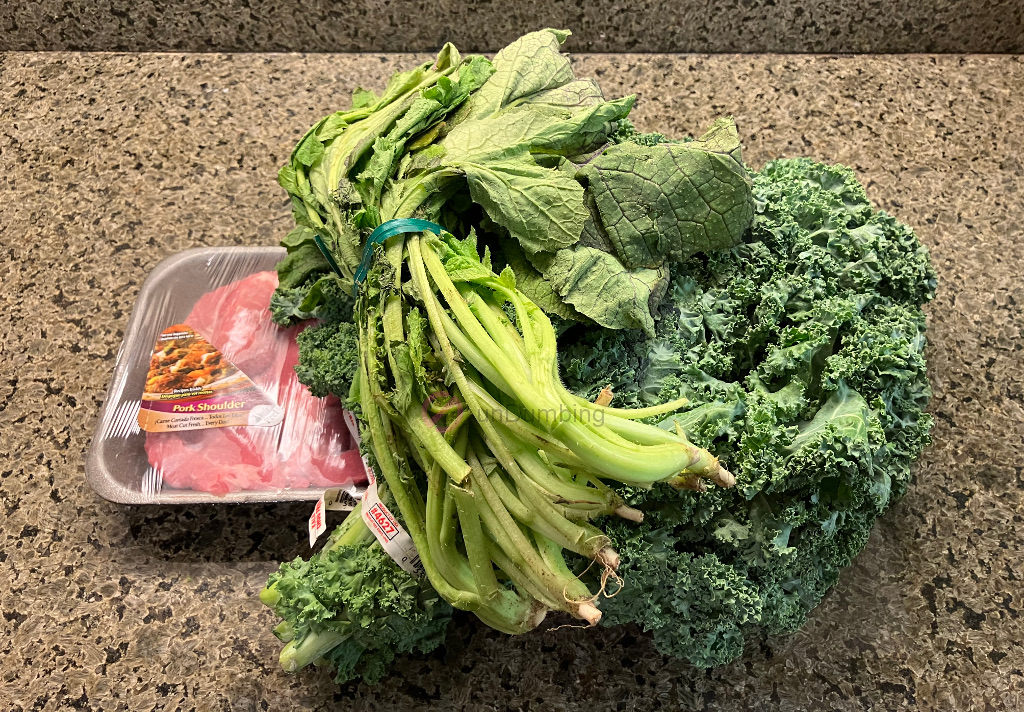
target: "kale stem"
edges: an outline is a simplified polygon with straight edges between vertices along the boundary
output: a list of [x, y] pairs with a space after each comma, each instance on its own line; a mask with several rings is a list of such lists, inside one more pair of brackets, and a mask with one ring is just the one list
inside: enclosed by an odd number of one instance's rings
[[312, 632], [304, 637], [301, 642], [291, 641], [287, 643], [281, 651], [279, 660], [282, 667], [286, 672], [295, 672], [319, 659], [349, 637], [350, 635], [327, 630], [316, 633]]

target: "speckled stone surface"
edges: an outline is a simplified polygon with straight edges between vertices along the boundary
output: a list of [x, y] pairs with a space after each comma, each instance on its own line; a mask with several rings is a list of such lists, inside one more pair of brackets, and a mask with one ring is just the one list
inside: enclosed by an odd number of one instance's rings
[[469, 0], [430, 2], [426, 0], [175, 0], [14, 0], [0, 4], [0, 50], [183, 51], [278, 52], [389, 52], [437, 50], [445, 40], [472, 51], [495, 51], [526, 31], [548, 26], [571, 28], [576, 34], [569, 46], [577, 52], [1024, 52], [1024, 6], [1017, 0], [704, 0], [662, 2], [627, 0], [576, 0], [572, 2]]
[[402, 660], [394, 676], [378, 687], [335, 687], [323, 672], [287, 676], [277, 669], [271, 616], [255, 596], [277, 560], [305, 553], [304, 505], [128, 509], [99, 500], [84, 483], [83, 458], [139, 282], [160, 259], [192, 245], [271, 244], [289, 228], [288, 204], [273, 180], [277, 168], [310, 122], [340, 105], [356, 83], [380, 88], [388, 74], [422, 56], [102, 55], [10, 53], [0, 56], [0, 710], [238, 710], [347, 709], [534, 710], [1014, 710], [1024, 708], [1024, 519], [1021, 447], [1024, 436], [1024, 251], [1024, 96], [1024, 61], [1014, 57], [580, 56], [577, 71], [600, 79], [609, 94], [638, 91], [637, 123], [675, 134], [698, 131], [720, 114], [735, 114], [752, 166], [777, 156], [807, 155], [854, 166], [876, 202], [918, 228], [940, 274], [940, 294], [929, 310], [935, 439], [906, 498], [879, 522], [866, 549], [798, 635], [753, 642], [740, 662], [705, 672], [657, 655], [647, 637], [633, 629], [539, 632], [511, 640], [460, 617], [447, 646], [428, 659]]

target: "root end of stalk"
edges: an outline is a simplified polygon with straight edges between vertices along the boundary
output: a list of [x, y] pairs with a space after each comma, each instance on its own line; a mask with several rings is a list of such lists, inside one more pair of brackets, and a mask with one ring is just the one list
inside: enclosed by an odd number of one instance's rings
[[596, 562], [613, 571], [617, 569], [620, 563], [620, 557], [616, 551], [610, 546], [606, 546], [599, 550], [595, 558]]
[[736, 483], [735, 477], [726, 469], [719, 464], [717, 470], [709, 478], [720, 487], [727, 488], [733, 487]]
[[671, 486], [677, 489], [687, 489], [700, 493], [707, 492], [707, 486], [703, 479], [696, 475], [686, 474], [682, 474], [673, 478], [670, 482]]
[[591, 602], [585, 601], [578, 604], [575, 612], [578, 617], [586, 621], [590, 626], [594, 626], [600, 621], [602, 614], [600, 610]]
[[530, 629], [538, 627], [545, 618], [549, 610], [546, 606], [537, 602], [531, 614], [530, 623]]
[[642, 511], [625, 505], [619, 505], [614, 511], [615, 514], [624, 519], [639, 523], [643, 521], [644, 516]]

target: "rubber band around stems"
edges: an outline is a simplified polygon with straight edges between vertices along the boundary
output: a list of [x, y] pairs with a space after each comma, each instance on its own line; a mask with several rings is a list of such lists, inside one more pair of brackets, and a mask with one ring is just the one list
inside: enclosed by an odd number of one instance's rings
[[[365, 243], [362, 258], [353, 277], [353, 296], [358, 296], [359, 287], [366, 277], [372, 262], [374, 245], [381, 243], [392, 237], [400, 234], [429, 231], [439, 236], [444, 230], [442, 226], [431, 221], [413, 218], [401, 218], [387, 221], [375, 228]], [[342, 273], [322, 238], [314, 233], [314, 241], [334, 271], [341, 277]]]

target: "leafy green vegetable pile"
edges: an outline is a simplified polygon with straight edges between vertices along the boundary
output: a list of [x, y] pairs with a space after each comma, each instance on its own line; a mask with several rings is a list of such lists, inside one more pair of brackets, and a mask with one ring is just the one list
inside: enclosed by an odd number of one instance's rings
[[910, 229], [872, 206], [850, 169], [797, 159], [773, 161], [753, 178], [757, 214], [741, 245], [685, 263], [659, 312], [656, 337], [638, 339], [629, 332], [570, 331], [561, 336], [561, 366], [570, 387], [586, 398], [611, 381], [621, 405], [656, 403], [686, 395], [692, 402], [683, 412], [663, 420], [660, 427], [681, 425], [690, 438], [729, 463], [738, 487], [697, 494], [658, 487], [626, 493], [627, 502], [646, 514], [641, 525], [610, 522], [606, 529], [621, 555], [625, 590], [604, 604], [605, 623], [636, 622], [653, 633], [658, 649], [706, 667], [727, 663], [741, 653], [745, 635], [760, 630], [778, 634], [795, 631], [864, 545], [875, 519], [907, 491], [911, 466], [927, 443], [932, 420], [924, 411], [930, 396], [923, 353], [925, 320], [920, 307], [934, 295], [935, 279], [927, 252]]
[[[527, 632], [551, 609], [593, 623], [639, 623], [662, 651], [707, 667], [733, 660], [751, 633], [795, 631], [866, 541], [871, 525], [908, 487], [911, 465], [929, 440], [922, 307], [936, 286], [926, 251], [908, 228], [873, 208], [850, 170], [801, 159], [775, 161], [756, 174], [747, 173], [733, 122], [721, 119], [697, 141], [638, 133], [626, 119], [633, 99], [605, 101], [595, 82], [575, 78], [558, 46], [567, 33], [548, 30], [524, 36], [489, 61], [444, 47], [436, 62], [393, 77], [381, 98], [360, 89], [350, 110], [327, 116], [302, 139], [280, 176], [297, 218], [271, 308], [279, 323], [319, 319], [300, 336], [299, 377], [315, 395], [344, 397], [362, 421], [364, 452], [381, 479], [380, 493], [412, 535], [427, 575], [416, 579], [393, 563], [358, 515], [349, 517], [318, 555], [282, 565], [260, 597], [280, 615], [285, 669], [322, 661], [334, 666], [338, 680], [380, 678], [396, 652], [429, 651], [441, 643], [452, 606], [473, 612], [491, 627], [511, 633]], [[388, 220], [410, 216], [438, 222], [445, 231], [397, 236], [366, 248], [371, 231]], [[364, 283], [352, 294], [365, 247], [373, 257]], [[322, 238], [341, 274], [334, 274], [313, 236]]]

